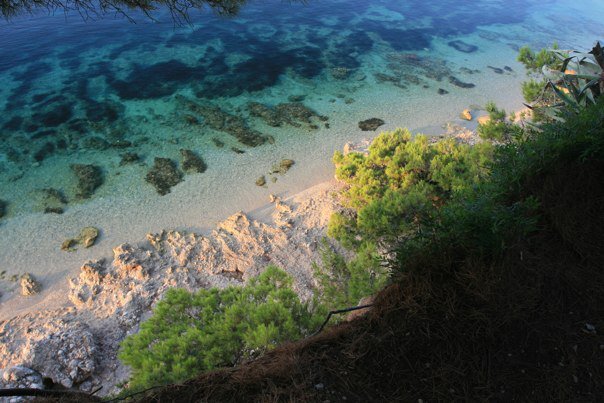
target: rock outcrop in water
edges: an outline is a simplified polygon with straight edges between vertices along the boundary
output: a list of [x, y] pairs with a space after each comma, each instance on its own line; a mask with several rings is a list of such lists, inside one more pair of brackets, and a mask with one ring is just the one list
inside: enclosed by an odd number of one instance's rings
[[451, 74], [451, 70], [448, 66], [445, 60], [433, 57], [426, 57], [411, 53], [393, 53], [388, 55], [388, 62], [386, 66], [388, 70], [389, 74], [382, 72], [376, 73], [374, 76], [378, 82], [389, 82], [400, 88], [405, 89], [412, 85], [416, 86], [420, 85], [424, 86], [428, 84], [428, 80], [440, 82]]
[[467, 89], [475, 87], [475, 84], [471, 83], [467, 83], [460, 80], [457, 77], [453, 76], [449, 76], [449, 82], [454, 85], [461, 88]]
[[86, 248], [93, 246], [95, 242], [99, 235], [99, 230], [94, 227], [86, 227], [81, 230], [79, 235], [75, 238], [71, 238], [64, 241], [61, 246], [61, 249], [67, 251], [75, 251], [75, 247], [78, 245], [82, 245]]
[[478, 50], [478, 47], [460, 40], [456, 40], [448, 42], [448, 45], [461, 52], [466, 53], [472, 53]]
[[312, 121], [316, 119], [321, 122], [326, 122], [328, 118], [317, 113], [300, 102], [296, 102], [280, 103], [273, 108], [257, 102], [248, 102], [247, 108], [251, 116], [263, 119], [269, 126], [278, 127], [286, 124], [295, 127], [301, 127], [303, 124], [312, 129], [318, 129], [318, 125]]
[[261, 145], [269, 141], [269, 136], [262, 135], [261, 133], [248, 127], [244, 119], [238, 116], [233, 115], [226, 112], [217, 106], [207, 103], [197, 103], [192, 101], [181, 95], [177, 95], [176, 100], [183, 105], [186, 109], [203, 117], [205, 124], [215, 130], [227, 133], [235, 137], [240, 142], [245, 145], [253, 147]]
[[363, 131], [374, 131], [381, 126], [385, 124], [385, 123], [382, 119], [376, 118], [371, 118], [366, 120], [358, 122], [358, 124], [359, 128]]
[[21, 290], [21, 294], [24, 296], [31, 296], [36, 294], [40, 292], [41, 287], [38, 281], [29, 273], [25, 273], [25, 274], [21, 276], [20, 282]]
[[183, 173], [178, 168], [175, 162], [167, 158], [156, 157], [154, 160], [154, 165], [147, 173], [145, 178], [148, 183], [152, 184], [160, 195], [165, 195], [170, 193], [172, 187], [175, 186], [183, 180]]
[[207, 166], [203, 159], [198, 155], [192, 151], [187, 149], [181, 149], [180, 151], [182, 162], [182, 166], [185, 171], [188, 172], [202, 173], [206, 171]]
[[74, 173], [77, 179], [77, 186], [76, 197], [83, 199], [88, 199], [93, 195], [97, 188], [103, 184], [103, 174], [100, 167], [92, 164], [71, 164], [71, 169]]

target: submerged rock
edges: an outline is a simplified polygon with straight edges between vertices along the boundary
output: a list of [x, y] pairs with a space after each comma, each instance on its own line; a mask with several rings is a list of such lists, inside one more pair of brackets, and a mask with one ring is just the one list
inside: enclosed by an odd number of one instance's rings
[[67, 198], [61, 190], [53, 188], [45, 188], [40, 190], [41, 196], [42, 196], [41, 203], [41, 208], [44, 213], [48, 213], [61, 214], [64, 212], [64, 207], [68, 202]]
[[312, 121], [313, 117], [323, 122], [329, 119], [325, 116], [320, 115], [300, 102], [291, 102], [278, 104], [273, 108], [257, 102], [251, 102], [247, 104], [247, 108], [251, 116], [262, 118], [269, 126], [278, 127], [287, 124], [296, 127], [300, 127], [304, 124], [313, 129], [318, 129], [318, 126]]
[[306, 95], [301, 94], [303, 95], [291, 95], [288, 97], [288, 101], [293, 102], [301, 102], [305, 100], [306, 96]]
[[265, 185], [266, 185], [266, 177], [263, 175], [257, 179], [255, 183], [256, 185], [261, 187]]
[[470, 121], [474, 118], [473, 117], [470, 110], [468, 109], [466, 109], [462, 111], [460, 115], [460, 118], [464, 120]]
[[98, 187], [100, 187], [103, 183], [103, 176], [101, 168], [95, 165], [89, 164], [72, 164], [70, 167], [78, 179], [76, 197], [83, 199], [87, 199], [91, 197]]
[[20, 278], [21, 294], [24, 296], [31, 296], [37, 294], [42, 289], [39, 283], [30, 273], [26, 273]]
[[64, 208], [60, 207], [47, 207], [44, 209], [44, 213], [47, 214], [63, 214], [64, 212]]
[[248, 127], [244, 119], [238, 116], [230, 114], [215, 105], [209, 104], [202, 104], [196, 103], [182, 96], [178, 96], [175, 98], [189, 110], [200, 115], [204, 118], [204, 123], [214, 130], [225, 132], [235, 137], [240, 142], [245, 145], [253, 147], [261, 145], [267, 142], [268, 138], [259, 132]]
[[377, 130], [378, 127], [385, 124], [385, 123], [382, 119], [376, 118], [372, 118], [362, 121], [360, 121], [358, 125], [361, 130], [366, 131], [373, 131]]
[[466, 53], [472, 53], [478, 50], [478, 47], [474, 45], [470, 44], [467, 43], [460, 40], [456, 40], [448, 42], [448, 45], [461, 52]]
[[86, 248], [93, 246], [95, 242], [99, 235], [99, 231], [97, 228], [89, 226], [91, 227], [86, 227], [81, 230], [79, 235], [75, 238], [66, 239], [61, 245], [61, 249], [65, 251], [75, 251], [75, 247], [78, 245], [82, 245]]
[[509, 72], [513, 72], [513, 69], [509, 66], [505, 65], [507, 66], [504, 66], [504, 70]]
[[271, 169], [271, 173], [275, 173], [284, 174], [295, 164], [295, 161], [290, 159], [282, 159], [279, 164], [275, 164]]
[[177, 167], [176, 163], [167, 158], [155, 157], [153, 166], [147, 173], [145, 178], [148, 183], [152, 184], [160, 195], [165, 195], [169, 193], [171, 188], [179, 183], [183, 180], [183, 174]]
[[119, 165], [122, 166], [134, 163], [139, 161], [140, 160], [140, 156], [136, 153], [132, 152], [127, 152], [121, 155], [121, 159]]
[[438, 94], [441, 95], [445, 95], [449, 93], [447, 90], [440, 88], [438, 90]]
[[339, 80], [343, 80], [347, 79], [350, 75], [351, 74], [351, 70], [345, 67], [335, 67], [331, 69], [331, 75], [334, 79]]
[[111, 145], [110, 144], [105, 138], [97, 136], [93, 136], [87, 138], [82, 141], [82, 146], [87, 149], [98, 150], [104, 150], [108, 149]]
[[77, 239], [69, 238], [71, 239], [67, 239], [61, 243], [61, 250], [66, 251], [75, 251], [75, 245], [76, 247], [78, 243]]
[[282, 117], [278, 113], [278, 112], [260, 103], [256, 102], [250, 102], [247, 104], [247, 108], [251, 116], [258, 117], [262, 118], [269, 126], [276, 127], [280, 126], [284, 121]]
[[504, 72], [504, 70], [500, 68], [488, 65], [487, 68], [491, 69], [492, 70], [496, 73], [499, 74], [503, 74]]
[[185, 171], [190, 172], [202, 173], [206, 171], [207, 166], [203, 159], [192, 151], [187, 149], [181, 149], [180, 152], [182, 160], [182, 166]]
[[86, 227], [82, 229], [78, 238], [78, 242], [86, 248], [93, 246], [99, 234], [99, 230], [94, 227]]
[[467, 83], [462, 81], [458, 79], [454, 76], [449, 76], [449, 82], [454, 85], [458, 87], [468, 89], [466, 88], [471, 88], [475, 87], [475, 84], [471, 83]]

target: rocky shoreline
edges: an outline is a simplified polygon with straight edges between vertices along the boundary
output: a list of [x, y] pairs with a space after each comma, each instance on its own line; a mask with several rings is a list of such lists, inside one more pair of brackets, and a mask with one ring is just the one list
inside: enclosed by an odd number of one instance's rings
[[42, 383], [89, 392], [102, 386], [98, 395], [103, 396], [117, 392], [120, 385], [128, 379], [128, 369], [117, 360], [118, 345], [127, 335], [137, 331], [139, 323], [149, 315], [153, 306], [169, 288], [179, 287], [191, 290], [241, 284], [256, 276], [271, 263], [293, 275], [296, 290], [303, 299], [309, 298], [313, 289], [312, 263], [319, 260], [318, 244], [324, 236], [329, 217], [338, 207], [334, 193], [337, 183], [331, 182], [321, 184], [284, 201], [274, 196], [262, 219], [253, 219], [240, 211], [217, 225], [210, 235], [204, 236], [189, 232], [165, 231], [147, 236], [147, 241], [137, 245], [123, 244], [114, 248], [112, 260], [87, 261], [81, 268], [79, 276], [69, 279], [69, 296], [72, 306], [53, 310], [26, 313], [0, 323], [0, 387], [39, 387]]

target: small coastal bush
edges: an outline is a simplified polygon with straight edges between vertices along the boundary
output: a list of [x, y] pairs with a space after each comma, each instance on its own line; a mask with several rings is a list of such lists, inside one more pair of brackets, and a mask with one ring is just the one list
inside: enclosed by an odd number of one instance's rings
[[313, 316], [307, 305], [303, 304], [292, 288], [292, 279], [283, 271], [270, 265], [260, 276], [251, 279], [246, 286], [221, 289], [213, 288], [192, 293], [182, 289], [171, 289], [156, 306], [151, 317], [141, 324], [139, 332], [127, 337], [121, 344], [119, 358], [133, 370], [128, 386], [130, 391], [187, 379], [203, 371], [215, 368], [234, 365], [245, 359], [253, 357], [285, 341], [295, 340], [316, 330], [322, 318]]
[[404, 237], [406, 233], [416, 231], [425, 220], [429, 220], [440, 207], [462, 190], [477, 185], [488, 173], [494, 147], [488, 143], [482, 143], [475, 146], [460, 144], [451, 139], [431, 144], [426, 136], [418, 135], [413, 138], [408, 130], [397, 129], [396, 131], [383, 133], [373, 140], [367, 155], [352, 153], [345, 155], [337, 151], [334, 156], [337, 178], [349, 185], [342, 195], [342, 203], [353, 212], [335, 213], [330, 221], [328, 233], [348, 248], [358, 248], [365, 243], [388, 243]]

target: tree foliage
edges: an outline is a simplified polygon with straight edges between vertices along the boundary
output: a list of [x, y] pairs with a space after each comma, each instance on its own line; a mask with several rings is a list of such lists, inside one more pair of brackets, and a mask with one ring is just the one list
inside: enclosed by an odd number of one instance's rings
[[203, 371], [218, 367], [234, 365], [244, 359], [252, 357], [280, 343], [290, 340], [295, 340], [314, 330], [321, 319], [313, 317], [307, 306], [302, 303], [292, 288], [292, 279], [283, 271], [271, 266], [266, 271], [243, 287], [214, 288], [191, 293], [182, 289], [171, 289], [157, 305], [149, 319], [141, 324], [140, 331], [126, 338], [122, 343], [119, 358], [132, 369], [132, 376], [128, 386], [134, 390], [187, 379]]
[[473, 186], [488, 174], [488, 163], [492, 158], [493, 146], [484, 142], [473, 147], [457, 143], [451, 139], [431, 144], [426, 136], [418, 135], [413, 138], [408, 130], [398, 130], [380, 134], [372, 143], [367, 154], [353, 153], [346, 155], [336, 152], [334, 156], [337, 178], [349, 185], [342, 195], [345, 206], [354, 209], [354, 213], [337, 213], [331, 218], [328, 233], [348, 247], [358, 247], [365, 242], [392, 241], [404, 236], [406, 232], [414, 230], [423, 221], [430, 218], [444, 203], [460, 191]]

